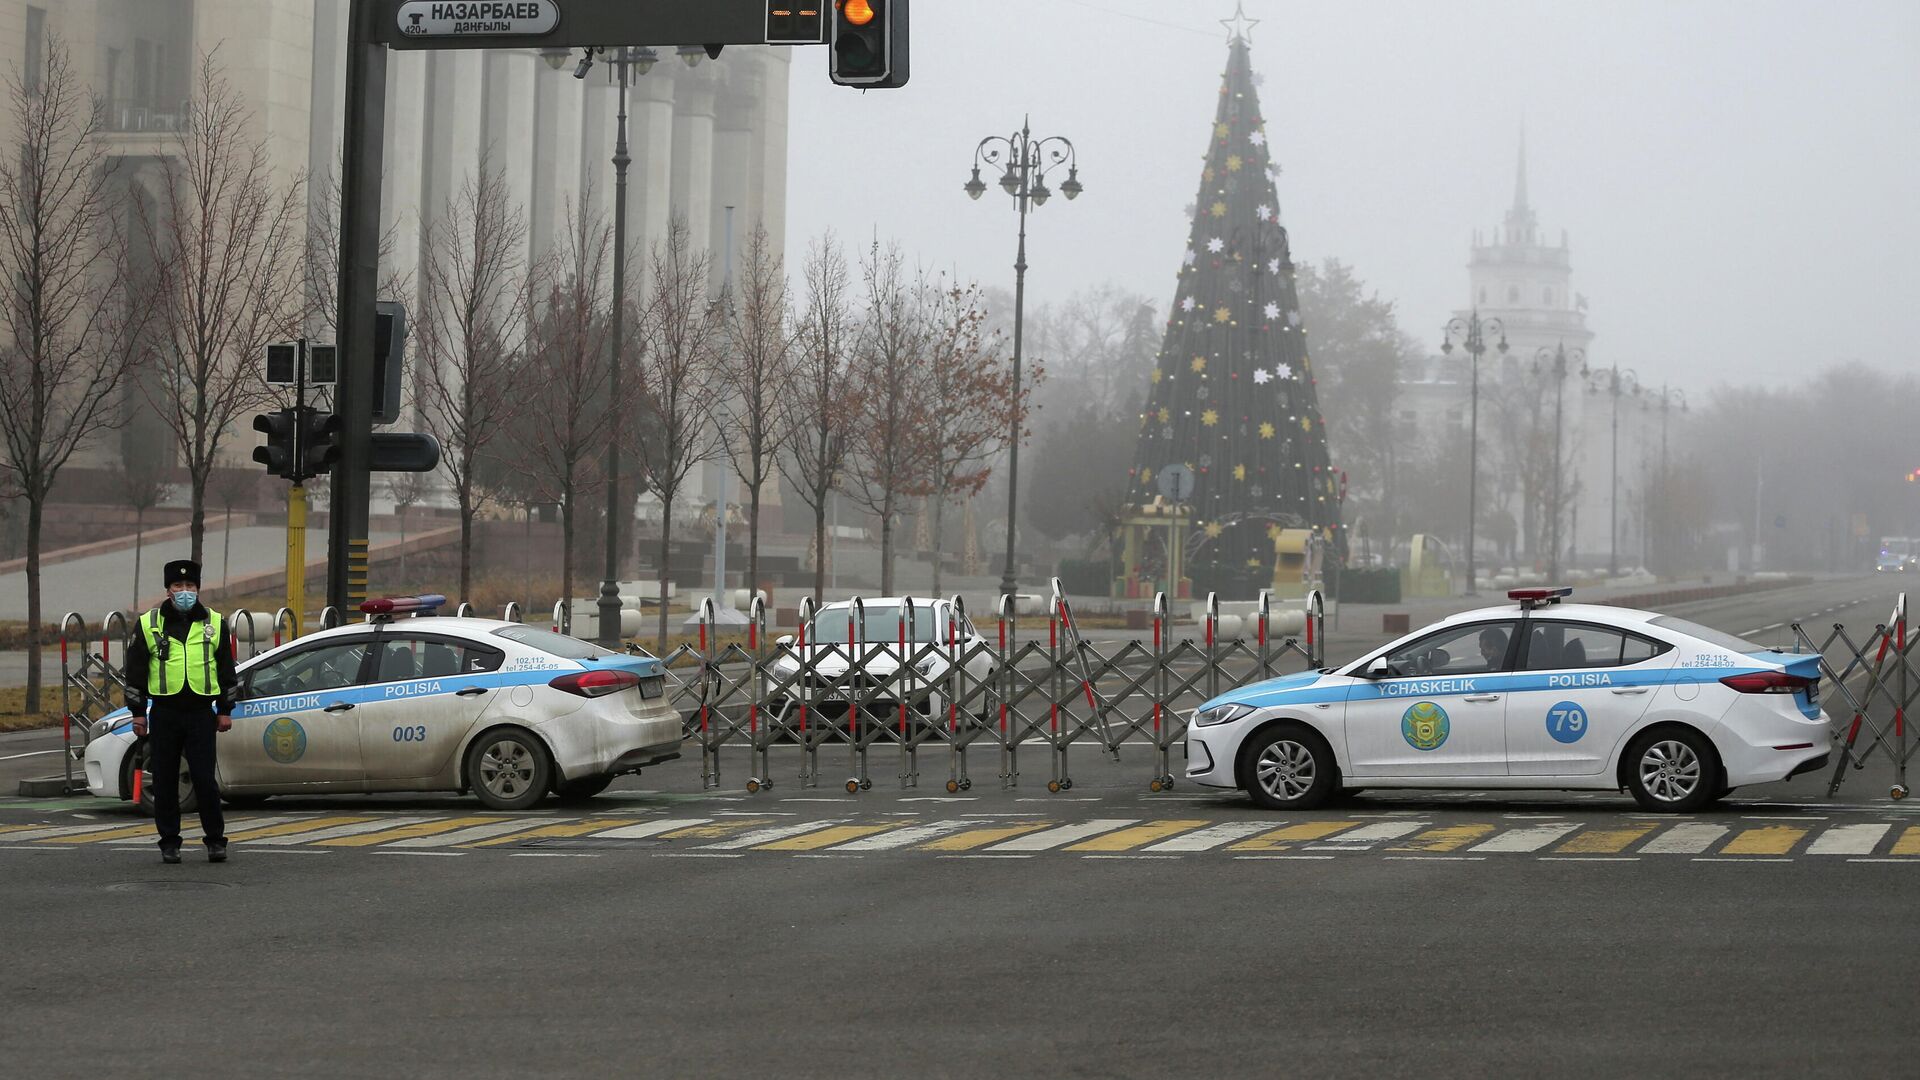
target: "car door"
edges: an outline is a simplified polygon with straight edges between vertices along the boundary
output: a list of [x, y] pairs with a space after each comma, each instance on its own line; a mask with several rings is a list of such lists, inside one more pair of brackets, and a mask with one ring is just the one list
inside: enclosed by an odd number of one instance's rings
[[1591, 775], [1603, 771], [1615, 747], [1646, 711], [1658, 687], [1665, 683], [1678, 655], [1671, 645], [1618, 628], [1566, 620], [1528, 619], [1515, 687], [1507, 702], [1507, 741], [1510, 770], [1514, 775]]
[[248, 668], [240, 677], [232, 730], [220, 738], [218, 760], [222, 788], [243, 789], [310, 785], [332, 789], [358, 789], [363, 777], [359, 731], [352, 714], [358, 689], [365, 684], [372, 635], [331, 637], [283, 653]]
[[1495, 620], [1453, 626], [1422, 636], [1383, 655], [1384, 672], [1355, 681], [1348, 693], [1345, 724], [1351, 774], [1362, 776], [1498, 776], [1506, 774], [1505, 684], [1511, 667], [1516, 620]]
[[372, 783], [433, 777], [445, 768], [461, 741], [498, 693], [494, 681], [483, 677], [502, 667], [504, 651], [451, 635], [391, 628], [381, 633], [367, 698], [357, 711], [363, 757]]

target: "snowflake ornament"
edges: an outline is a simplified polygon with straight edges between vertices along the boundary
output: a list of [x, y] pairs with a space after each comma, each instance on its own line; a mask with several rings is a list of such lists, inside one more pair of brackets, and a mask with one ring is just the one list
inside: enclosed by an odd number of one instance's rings
[[1193, 266], [1197, 260], [1197, 253], [1190, 247], [1185, 250], [1183, 257], [1183, 265], [1188, 266]]
[[1263, 204], [1256, 208], [1256, 217], [1263, 222], [1270, 220], [1273, 213], [1271, 206]]
[[1271, 374], [1264, 368], [1256, 368], [1252, 374], [1252, 379], [1256, 385], [1264, 385], [1271, 380]]
[[1196, 302], [1194, 298], [1190, 296], [1182, 300], [1180, 306], [1182, 311], [1189, 312], [1195, 310]]
[[1280, 379], [1285, 380], [1290, 380], [1293, 376], [1293, 371], [1289, 364], [1283, 362], [1276, 365], [1275, 370], [1275, 376]]
[[1296, 309], [1287, 312], [1287, 320], [1290, 326], [1298, 327], [1301, 321], [1299, 311]]
[[1280, 311], [1278, 304], [1274, 302], [1268, 302], [1265, 306], [1263, 310], [1265, 318], [1271, 320], [1279, 317]]
[[1266, 138], [1263, 132], [1255, 131], [1249, 137], [1249, 142], [1256, 147], [1263, 147], [1266, 142]]

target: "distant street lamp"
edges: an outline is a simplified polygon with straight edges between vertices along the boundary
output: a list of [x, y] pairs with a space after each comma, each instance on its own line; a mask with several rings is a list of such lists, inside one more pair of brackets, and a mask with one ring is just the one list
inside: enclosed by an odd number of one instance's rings
[[1570, 359], [1576, 361], [1584, 369], [1586, 361], [1584, 350], [1577, 348], [1569, 352], [1561, 341], [1552, 351], [1542, 347], [1536, 354], [1534, 362], [1536, 374], [1543, 364], [1551, 364], [1555, 388], [1553, 471], [1549, 569], [1548, 574], [1550, 582], [1557, 583], [1559, 579], [1561, 542], [1560, 521], [1564, 509], [1562, 467], [1563, 392]]
[[1476, 573], [1475, 528], [1477, 512], [1477, 436], [1478, 364], [1486, 349], [1486, 335], [1498, 335], [1497, 351], [1504, 356], [1509, 350], [1502, 322], [1496, 318], [1482, 319], [1475, 308], [1466, 319], [1455, 317], [1443, 326], [1442, 353], [1451, 355], [1456, 337], [1461, 339], [1462, 345], [1470, 357], [1471, 381], [1470, 453], [1466, 556], [1466, 595], [1477, 595]]
[[[1661, 447], [1660, 452], [1659, 490], [1662, 511], [1666, 510], [1669, 486], [1668, 461], [1668, 443], [1669, 413], [1676, 408], [1683, 413], [1688, 412], [1688, 405], [1683, 390], [1663, 384], [1658, 392], [1647, 391], [1646, 407], [1658, 410], [1660, 414]], [[1643, 552], [1643, 561], [1651, 562]]]
[[1016, 203], [1020, 227], [1017, 254], [1013, 370], [1010, 405], [1011, 439], [1009, 453], [1005, 565], [1001, 585], [1002, 595], [1015, 593], [1017, 586], [1015, 543], [1017, 511], [1017, 470], [1022, 421], [1020, 408], [1023, 352], [1024, 280], [1026, 269], [1026, 223], [1029, 206], [1043, 207], [1052, 194], [1045, 181], [1046, 172], [1065, 162], [1069, 167], [1069, 176], [1059, 189], [1068, 200], [1076, 199], [1084, 189], [1077, 177], [1077, 161], [1072, 141], [1060, 136], [1036, 139], [1030, 135], [1030, 120], [1024, 120], [1022, 129], [1010, 136], [989, 136], [978, 144], [971, 178], [963, 188], [971, 199], [978, 200], [988, 189], [981, 177], [981, 164], [1005, 167], [997, 183]]
[[1619, 536], [1618, 523], [1619, 467], [1619, 403], [1622, 395], [1637, 396], [1642, 393], [1635, 372], [1629, 369], [1623, 371], [1616, 363], [1607, 369], [1590, 369], [1582, 365], [1582, 375], [1589, 381], [1589, 393], [1607, 392], [1612, 398], [1612, 436], [1611, 453], [1609, 577], [1617, 576]]

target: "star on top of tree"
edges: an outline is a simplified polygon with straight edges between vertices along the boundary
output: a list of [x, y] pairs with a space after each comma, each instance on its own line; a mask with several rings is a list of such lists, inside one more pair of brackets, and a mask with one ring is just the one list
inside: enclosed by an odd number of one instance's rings
[[1229, 31], [1229, 42], [1250, 41], [1250, 33], [1253, 27], [1258, 25], [1261, 20], [1246, 18], [1243, 3], [1237, 3], [1233, 18], [1220, 20], [1220, 24]]

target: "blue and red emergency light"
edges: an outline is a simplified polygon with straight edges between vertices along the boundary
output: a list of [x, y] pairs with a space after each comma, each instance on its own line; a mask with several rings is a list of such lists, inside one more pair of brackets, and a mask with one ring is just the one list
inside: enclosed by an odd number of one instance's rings
[[1557, 604], [1573, 593], [1572, 587], [1536, 587], [1510, 590], [1507, 594], [1508, 598], [1519, 603], [1523, 612], [1539, 607]]
[[367, 616], [390, 616], [396, 614], [416, 614], [434, 611], [446, 603], [446, 596], [438, 594], [426, 594], [415, 596], [381, 597], [363, 601], [358, 609]]

